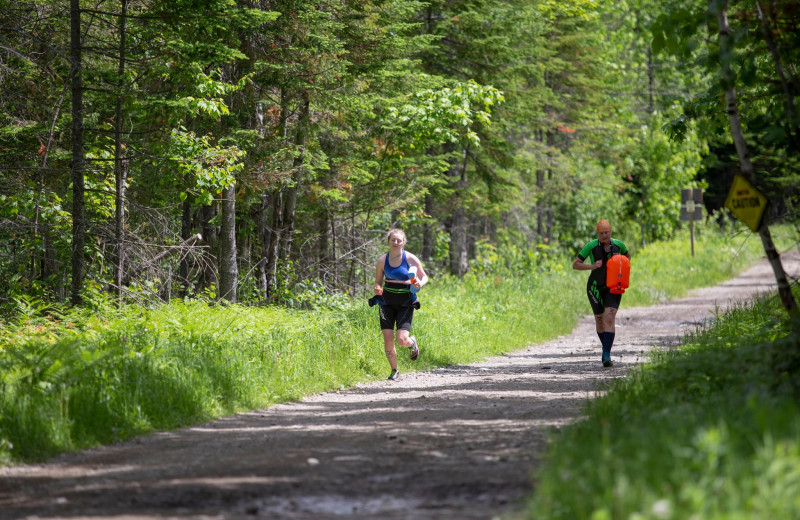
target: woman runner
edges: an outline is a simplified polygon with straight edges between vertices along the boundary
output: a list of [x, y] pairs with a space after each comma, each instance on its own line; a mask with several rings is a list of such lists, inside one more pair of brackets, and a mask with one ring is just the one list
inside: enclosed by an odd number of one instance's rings
[[[390, 248], [388, 253], [380, 256], [376, 263], [374, 292], [376, 296], [370, 301], [379, 304], [380, 323], [384, 341], [384, 350], [391, 369], [388, 380], [397, 380], [399, 376], [397, 364], [397, 355], [394, 343], [394, 331], [396, 326], [396, 340], [400, 346], [409, 348], [411, 361], [416, 360], [419, 355], [419, 348], [415, 337], [410, 335], [414, 309], [420, 306], [415, 293], [410, 289], [420, 290], [429, 280], [419, 259], [404, 249], [407, 240], [404, 232], [399, 229], [391, 229], [386, 236]], [[416, 266], [416, 280], [411, 284], [409, 270]]]

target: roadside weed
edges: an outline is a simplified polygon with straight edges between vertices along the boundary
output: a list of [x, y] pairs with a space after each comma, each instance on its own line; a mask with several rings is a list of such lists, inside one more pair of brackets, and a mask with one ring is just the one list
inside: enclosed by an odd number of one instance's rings
[[800, 518], [800, 356], [798, 325], [787, 318], [775, 295], [749, 304], [740, 304], [720, 315], [712, 327], [687, 336], [685, 344], [677, 351], [656, 354], [651, 362], [635, 369], [625, 378], [614, 382], [606, 395], [587, 404], [587, 418], [562, 432], [538, 474], [538, 485], [531, 509], [531, 518], [564, 519], [633, 518], [758, 518], [784, 519]]

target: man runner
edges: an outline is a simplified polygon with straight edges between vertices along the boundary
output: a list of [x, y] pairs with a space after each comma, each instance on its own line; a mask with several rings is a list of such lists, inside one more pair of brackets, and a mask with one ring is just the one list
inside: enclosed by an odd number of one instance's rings
[[609, 222], [605, 219], [598, 221], [596, 228], [598, 238], [591, 241], [584, 246], [578, 254], [571, 267], [576, 270], [591, 270], [587, 285], [587, 294], [596, 322], [596, 330], [602, 345], [602, 363], [605, 368], [613, 366], [610, 355], [615, 336], [615, 317], [621, 302], [621, 294], [612, 294], [606, 284], [606, 261], [616, 254], [623, 254], [630, 260], [630, 254], [626, 246], [622, 241], [611, 238], [612, 229]]

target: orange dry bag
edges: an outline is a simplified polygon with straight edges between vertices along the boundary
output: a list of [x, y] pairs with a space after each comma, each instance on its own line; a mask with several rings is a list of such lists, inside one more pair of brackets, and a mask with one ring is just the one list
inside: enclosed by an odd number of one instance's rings
[[606, 283], [611, 293], [618, 294], [623, 294], [629, 286], [630, 264], [630, 260], [625, 256], [621, 254], [615, 254], [606, 263], [607, 275]]

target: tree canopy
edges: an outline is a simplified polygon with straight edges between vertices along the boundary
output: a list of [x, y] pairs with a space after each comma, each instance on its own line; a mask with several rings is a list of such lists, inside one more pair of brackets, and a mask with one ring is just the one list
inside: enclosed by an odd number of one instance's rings
[[[423, 1], [187, 0], [0, 1], [0, 304], [23, 292], [75, 303], [105, 292], [137, 301], [201, 295], [233, 301], [308, 304], [324, 293], [362, 294], [370, 287], [373, 263], [389, 227], [402, 227], [429, 271], [463, 276], [486, 248], [540, 248], [572, 253], [590, 237], [597, 218], [611, 219], [618, 233], [641, 245], [671, 236], [679, 229], [680, 189], [706, 189], [706, 210], [724, 220], [723, 198], [739, 165], [723, 97], [734, 84], [757, 181], [772, 202], [768, 219], [796, 218], [800, 124], [796, 106], [799, 2], [638, 0], [609, 3], [592, 0], [437, 0]], [[718, 13], [725, 11], [730, 21], [730, 43], [716, 43]]]

